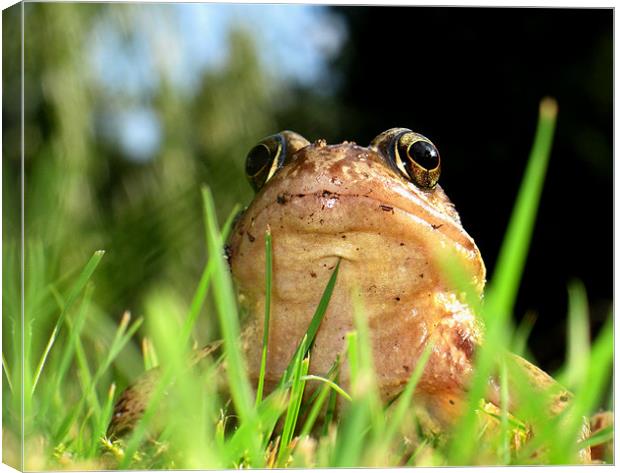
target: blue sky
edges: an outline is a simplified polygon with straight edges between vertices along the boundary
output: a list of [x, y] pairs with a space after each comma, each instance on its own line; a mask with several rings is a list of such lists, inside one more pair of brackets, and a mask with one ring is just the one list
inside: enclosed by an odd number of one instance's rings
[[318, 5], [220, 4], [110, 4], [108, 14], [101, 16], [90, 37], [91, 67], [98, 83], [118, 98], [118, 113], [110, 130], [133, 159], [148, 160], [154, 155], [159, 145], [160, 127], [156, 116], [148, 107], [148, 95], [158, 87], [157, 81], [163, 70], [178, 92], [192, 95], [204, 70], [220, 67], [227, 59], [227, 35], [231, 27], [240, 25], [253, 33], [260, 59], [268, 70], [276, 71], [281, 81], [293, 80], [307, 86], [318, 84], [328, 75], [327, 64], [339, 52], [346, 37], [346, 30], [343, 22], [325, 7]]

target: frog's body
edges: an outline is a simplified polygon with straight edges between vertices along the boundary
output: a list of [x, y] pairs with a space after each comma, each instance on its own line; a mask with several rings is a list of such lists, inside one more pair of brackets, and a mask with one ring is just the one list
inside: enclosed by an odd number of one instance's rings
[[[409, 378], [430, 337], [436, 336], [431, 358], [419, 385], [419, 391], [435, 399], [441, 412], [448, 406], [455, 406], [465, 391], [475, 348], [481, 342], [481, 330], [473, 313], [459, 298], [438, 266], [437, 258], [442, 251], [452, 250], [458, 256], [478, 293], [482, 291], [485, 280], [485, 268], [476, 244], [463, 229], [456, 211], [439, 185], [429, 189], [421, 189], [398, 173], [376, 147], [364, 148], [351, 143], [329, 146], [320, 141], [298, 150], [263, 187], [234, 229], [229, 244], [230, 263], [242, 303], [249, 311], [244, 346], [252, 377], [258, 377], [265, 301], [265, 266], [264, 233], [270, 228], [273, 241], [273, 286], [266, 380], [273, 386], [279, 379], [308, 325], [336, 262], [341, 259], [337, 284], [316, 338], [311, 358], [311, 372], [325, 375], [344, 346], [346, 333], [353, 330], [353, 290], [361, 295], [370, 330], [375, 365], [382, 394], [387, 399], [397, 394]], [[347, 370], [343, 370], [345, 384]]]
[[[425, 348], [432, 342], [431, 355], [416, 389], [416, 402], [441, 428], [458, 418], [465, 400], [476, 350], [483, 341], [483, 327], [439, 263], [456, 262], [476, 296], [481, 298], [485, 282], [485, 268], [478, 248], [462, 226], [457, 212], [437, 182], [440, 168], [439, 153], [427, 138], [405, 129], [391, 129], [376, 137], [368, 148], [347, 142], [329, 146], [322, 139], [312, 144], [293, 132], [284, 132], [265, 139], [249, 152], [245, 169], [257, 195], [233, 228], [226, 250], [241, 304], [246, 313], [242, 344], [251, 377], [257, 381], [260, 365], [265, 307], [265, 232], [271, 231], [273, 243], [273, 282], [265, 389], [269, 391], [276, 386], [309, 324], [335, 265], [340, 261], [337, 282], [312, 348], [310, 372], [324, 376], [344, 349], [346, 333], [354, 329], [353, 297], [360, 296], [367, 321], [380, 391], [385, 402], [402, 392]], [[548, 397], [547, 415], [556, 415], [564, 409], [571, 396], [543, 371], [519, 357], [513, 357], [531, 388]], [[111, 436], [130, 429], [146, 404], [149, 392], [138, 385], [126, 390], [117, 404], [109, 431]], [[489, 378], [487, 399], [499, 406], [499, 389], [493, 377]], [[511, 387], [509, 408], [514, 410], [519, 398]], [[347, 384], [348, 369], [341, 369], [340, 382]]]

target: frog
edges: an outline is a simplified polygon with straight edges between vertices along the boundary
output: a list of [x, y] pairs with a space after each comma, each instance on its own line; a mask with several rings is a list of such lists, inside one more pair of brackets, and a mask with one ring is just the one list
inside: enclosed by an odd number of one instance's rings
[[[458, 212], [440, 185], [441, 159], [437, 147], [425, 136], [405, 128], [392, 128], [376, 136], [366, 148], [349, 141], [329, 146], [324, 139], [311, 143], [296, 132], [285, 131], [261, 140], [246, 156], [246, 174], [257, 195], [234, 227], [226, 250], [241, 305], [248, 314], [242, 339], [250, 376], [255, 382], [259, 376], [265, 311], [265, 233], [270, 232], [273, 244], [273, 274], [265, 381], [267, 391], [276, 387], [307, 328], [333, 269], [340, 265], [336, 284], [315, 340], [310, 359], [310, 374], [325, 376], [345, 346], [347, 333], [354, 331], [354, 297], [361, 299], [367, 325], [380, 396], [385, 403], [395, 398], [404, 388], [428, 345], [432, 342], [430, 356], [416, 388], [416, 400], [440, 427], [446, 429], [459, 418], [467, 398], [476, 352], [484, 339], [483, 324], [441, 263], [444, 255], [459, 265], [475, 298], [482, 298], [486, 280], [485, 264], [474, 240], [464, 229]], [[551, 377], [522, 358], [516, 358], [538, 390], [555, 385]], [[550, 410], [561, 413], [571, 394], [562, 389], [550, 403]], [[499, 405], [498, 379], [490, 378], [487, 398]], [[341, 370], [340, 382], [346, 387], [349, 383], [347, 367]]]
[[[240, 307], [245, 314], [240, 340], [250, 379], [257, 385], [260, 371], [265, 311], [265, 235], [271, 235], [273, 272], [264, 389], [267, 394], [276, 388], [307, 329], [333, 271], [338, 268], [335, 286], [312, 346], [308, 373], [325, 377], [346, 348], [347, 334], [354, 330], [354, 298], [362, 302], [380, 397], [387, 405], [403, 391], [426, 349], [431, 350], [415, 391], [415, 401], [440, 430], [448, 430], [462, 415], [473, 373], [476, 354], [484, 342], [484, 325], [468, 299], [443, 267], [442, 255], [459, 266], [474, 299], [483, 300], [487, 272], [479, 248], [463, 227], [459, 214], [439, 183], [442, 163], [437, 147], [426, 136], [405, 128], [392, 128], [377, 135], [367, 147], [348, 141], [330, 145], [322, 138], [312, 143], [296, 132], [286, 130], [260, 140], [246, 155], [245, 174], [256, 195], [246, 209], [235, 220], [225, 250]], [[521, 357], [511, 355], [532, 389], [545, 393], [554, 390], [547, 404], [548, 415], [559, 415], [568, 405], [572, 395], [541, 369]], [[130, 387], [119, 400], [108, 433], [130, 428], [145, 405], [145, 389]], [[485, 399], [500, 407], [500, 384], [494, 372], [489, 378]], [[345, 388], [351, 383], [346, 365], [341, 367], [339, 381]], [[518, 397], [510, 395], [508, 409], [514, 412], [518, 407]]]

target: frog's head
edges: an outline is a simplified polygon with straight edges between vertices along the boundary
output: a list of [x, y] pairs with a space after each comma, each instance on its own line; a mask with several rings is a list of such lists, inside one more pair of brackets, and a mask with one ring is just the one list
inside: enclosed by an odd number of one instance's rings
[[268, 379], [277, 380], [304, 333], [335, 265], [340, 260], [338, 280], [316, 340], [311, 370], [325, 374], [342, 348], [346, 332], [352, 329], [352, 294], [354, 290], [361, 296], [378, 352], [375, 362], [383, 377], [383, 386], [399, 385], [408, 375], [407, 370], [432, 331], [446, 324], [446, 340], [468, 341], [456, 353], [471, 353], [470, 341], [478, 338], [472, 313], [456, 298], [453, 282], [448, 279], [437, 255], [449, 251], [459, 259], [477, 291], [482, 292], [485, 275], [484, 265], [474, 241], [463, 229], [455, 209], [439, 185], [440, 159], [437, 149], [426, 137], [405, 129], [391, 129], [376, 137], [367, 148], [348, 142], [330, 146], [323, 140], [310, 143], [298, 134], [288, 131], [263, 139], [247, 154], [246, 169], [248, 179], [256, 191], [255, 198], [233, 228], [228, 246], [231, 268], [241, 304], [249, 313], [246, 329], [246, 352], [252, 374], [258, 373], [258, 350], [265, 304], [265, 232], [270, 229], [273, 242], [273, 272], [268, 372]]
[[[390, 245], [393, 238], [398, 246], [406, 240], [415, 241], [416, 249], [425, 248], [425, 254], [440, 246], [450, 246], [475, 265], [476, 283], [481, 290], [484, 280], [484, 266], [473, 240], [463, 229], [456, 210], [438, 183], [441, 167], [439, 152], [428, 138], [404, 128], [393, 128], [377, 136], [367, 148], [349, 142], [329, 146], [323, 139], [312, 143], [295, 132], [285, 131], [261, 140], [246, 156], [246, 174], [257, 195], [236, 227], [231, 243], [233, 260], [244, 234], [249, 243], [262, 236], [268, 224], [275, 234], [304, 235], [312, 242], [312, 252], [321, 251], [323, 257], [329, 254], [353, 260], [382, 251], [393, 251]], [[384, 245], [372, 248], [352, 247], [346, 240], [348, 234], [373, 235]], [[319, 238], [329, 246], [318, 248]]]

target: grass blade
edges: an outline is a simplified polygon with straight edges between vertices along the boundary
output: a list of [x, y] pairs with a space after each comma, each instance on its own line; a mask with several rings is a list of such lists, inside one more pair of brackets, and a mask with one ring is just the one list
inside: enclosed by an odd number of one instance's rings
[[289, 404], [281, 437], [280, 446], [276, 462], [278, 466], [282, 467], [286, 466], [286, 461], [291, 451], [290, 443], [293, 437], [303, 396], [305, 385], [304, 378], [309, 370], [309, 356], [302, 360], [298, 358], [295, 364], [295, 372], [292, 385], [290, 392], [290, 397]]
[[603, 444], [610, 441], [614, 438], [614, 426], [610, 425], [598, 431], [593, 435], [589, 438], [585, 439], [578, 443], [577, 448], [581, 449], [589, 447]]
[[319, 381], [335, 391], [348, 401], [352, 400], [351, 396], [343, 389], [333, 381], [327, 378], [315, 375], [306, 375], [301, 378], [304, 381]]
[[257, 436], [257, 432], [259, 435], [263, 434], [262, 451], [264, 452], [278, 420], [288, 407], [289, 401], [283, 390], [277, 390], [266, 396], [257, 409], [257, 416], [260, 420], [260, 428], [258, 432], [255, 425], [244, 423], [240, 425], [222, 450], [231, 464], [239, 457], [243, 455], [249, 444], [248, 438]]
[[570, 388], [574, 389], [582, 387], [587, 382], [586, 373], [590, 355], [590, 330], [589, 323], [588, 304], [585, 289], [581, 283], [574, 281], [569, 286], [568, 336], [567, 359], [565, 377], [562, 377], [561, 382]]
[[457, 465], [469, 464], [476, 449], [475, 422], [479, 399], [484, 397], [492, 369], [497, 366], [497, 354], [503, 352], [508, 345], [509, 339], [510, 319], [532, 232], [540, 195], [550, 153], [557, 112], [557, 103], [552, 99], [541, 100], [537, 130], [525, 173], [500, 252], [496, 269], [489, 287], [482, 312], [487, 328], [484, 345], [477, 351], [473, 378], [471, 382], [466, 409], [455, 429], [449, 449], [449, 457], [452, 464]]
[[174, 374], [172, 369], [165, 369], [156, 387], [150, 396], [148, 404], [141, 418], [134, 428], [132, 433], [127, 442], [123, 457], [117, 468], [121, 470], [127, 469], [144, 437], [151, 422], [157, 411], [157, 407], [170, 383]]
[[[217, 230], [214, 207], [210, 193], [207, 188], [203, 188], [202, 194], [205, 218], [205, 230], [207, 246], [210, 257], [204, 269], [189, 310], [181, 329], [182, 346], [186, 345], [189, 341], [193, 327], [206, 299], [209, 287], [214, 279], [225, 286], [230, 283], [229, 275], [225, 271], [222, 255], [222, 238], [229, 233], [238, 207], [232, 211], [226, 221], [221, 234]], [[119, 468], [127, 468], [144, 437], [150, 424], [156, 413], [157, 406], [173, 378], [174, 372], [169, 364], [164, 370], [157, 385], [150, 396], [147, 407], [144, 414], [136, 426], [128, 441], [124, 456], [120, 463]], [[234, 380], [229, 384], [237, 389], [231, 389], [237, 398], [239, 392], [244, 393], [243, 383], [236, 382], [239, 377], [239, 363], [234, 363], [239, 358], [234, 356], [236, 347], [231, 342], [239, 331], [233, 327], [237, 320], [236, 311], [236, 305], [232, 304], [234, 311], [225, 314], [221, 312], [227, 310], [223, 305], [231, 306], [230, 295], [231, 289], [219, 285], [215, 288], [221, 327], [223, 323], [221, 319], [225, 319], [222, 329], [228, 338], [224, 342], [227, 351], [229, 363], [233, 362], [228, 371], [234, 373]], [[250, 395], [248, 386], [246, 395], [248, 400]], [[242, 402], [242, 406], [250, 402]]]
[[242, 420], [249, 420], [252, 415], [253, 406], [251, 390], [244, 361], [238, 343], [240, 331], [236, 303], [236, 298], [233, 290], [232, 283], [223, 255], [223, 241], [217, 225], [214, 205], [211, 192], [207, 187], [203, 187], [202, 192], [204, 209], [206, 240], [208, 252], [214, 265], [214, 271], [212, 280], [217, 311], [228, 364], [227, 375], [235, 409]]
[[[114, 400], [116, 389], [116, 384], [113, 382], [108, 390], [106, 401], [102, 409], [102, 410], [96, 432], [105, 432], [108, 424], [113, 414]], [[98, 436], [92, 435], [92, 441], [91, 448], [88, 455], [92, 457], [97, 454], [97, 448], [100, 444], [102, 436]]]
[[[92, 298], [93, 286], [91, 285], [87, 285], [84, 296], [74, 323], [68, 323], [67, 324], [69, 328], [69, 342], [67, 343], [63, 353], [59, 367], [56, 372], [55, 392], [59, 392], [67, 371], [71, 363], [71, 359], [75, 354], [78, 341], [87, 315], [90, 302]], [[70, 320], [66, 319], [67, 323]]]
[[[101, 412], [101, 406], [97, 395], [96, 390], [92, 389], [93, 379], [85, 350], [81, 340], [77, 339], [75, 342], [75, 352], [78, 370], [78, 378], [81, 380], [82, 396], [83, 403], [87, 404], [88, 410], [91, 414], [92, 419], [98, 418]], [[72, 332], [76, 331], [72, 327]]]
[[509, 415], [509, 403], [508, 372], [505, 360], [502, 360], [500, 366], [500, 433], [499, 437], [500, 441], [500, 450], [499, 459], [505, 464], [509, 464], [511, 456], [510, 445], [510, 429], [508, 413]]
[[422, 376], [427, 363], [432, 353], [433, 341], [431, 340], [426, 346], [417, 363], [412, 374], [409, 379], [405, 388], [398, 398], [396, 402], [391, 420], [388, 424], [385, 436], [386, 443], [391, 442], [402, 423], [405, 417], [407, 411], [411, 405], [414, 392], [417, 385]]
[[323, 318], [325, 314], [335, 286], [341, 260], [339, 259], [330, 277], [304, 337], [300, 343], [279, 383], [278, 387], [282, 386], [290, 381], [293, 370], [293, 364], [300, 351], [302, 357], [306, 356], [313, 343]]
[[363, 391], [361, 392], [360, 374], [362, 373], [358, 343], [358, 333], [354, 331], [347, 334], [347, 349], [353, 398], [353, 402], [349, 406], [341, 424], [339, 425], [332, 463], [334, 467], [348, 467], [359, 466], [363, 451], [363, 447], [368, 438], [367, 433], [371, 423], [371, 412], [368, 403], [364, 401]]
[[[322, 435], [325, 436], [329, 433], [329, 428], [331, 424], [335, 414], [337, 398], [337, 394], [335, 390], [330, 390], [330, 393], [323, 426]], [[335, 382], [338, 383], [339, 382], [340, 366], [339, 364], [337, 370], [335, 374]]]
[[557, 102], [551, 98], [545, 98], [540, 102], [539, 119], [533, 145], [523, 179], [503, 242], [500, 250], [494, 275], [490, 284], [490, 291], [495, 292], [497, 299], [501, 303], [498, 314], [493, 315], [505, 317], [512, 312], [530, 242], [551, 149], [554, 134], [557, 111]]
[[[324, 384], [321, 389], [315, 392], [315, 393], [308, 402], [308, 405], [312, 403], [312, 406], [299, 437], [303, 437], [309, 434], [314, 425], [328, 394], [334, 394], [338, 391], [330, 390], [330, 384]], [[340, 367], [340, 359], [338, 356], [337, 358], [331, 367], [328, 373], [328, 380], [337, 386], [336, 379], [337, 379]]]
[[3, 371], [9, 387], [10, 392], [13, 393], [13, 388], [11, 375], [8, 364], [5, 358], [4, 352], [2, 352], [2, 363]]
[[67, 298], [67, 303], [59, 316], [53, 329], [45, 349], [35, 371], [34, 378], [30, 394], [33, 395], [44, 367], [49, 353], [56, 339], [67, 312], [71, 307], [76, 299], [91, 277], [102, 258], [105, 252], [102, 249], [95, 252], [86, 265], [74, 285], [71, 289]]
[[561, 463], [565, 451], [576, 451], [575, 447], [579, 434], [583, 417], [588, 417], [594, 410], [602, 398], [604, 390], [611, 378], [611, 369], [613, 358], [613, 319], [611, 315], [600, 332], [592, 347], [591, 354], [585, 375], [587, 382], [587, 388], [580, 389], [575, 393], [575, 397], [570, 410], [571, 414], [560, 433], [559, 437], [555, 443], [550, 459], [552, 463]]
[[158, 358], [157, 353], [154, 346], [149, 337], [144, 337], [142, 340], [142, 352], [143, 356], [144, 370], [147, 371], [160, 365]]
[[368, 325], [367, 317], [364, 311], [360, 288], [355, 288], [351, 294], [353, 304], [354, 322], [358, 340], [357, 351], [359, 362], [359, 371], [358, 376], [365, 378], [361, 381], [365, 386], [364, 391], [366, 391], [364, 397], [372, 414], [374, 427], [379, 431], [383, 430], [383, 415], [377, 381], [372, 348], [372, 342]]
[[[196, 320], [203, 306], [207, 296], [209, 285], [215, 269], [215, 262], [212, 257], [206, 264], [202, 274], [197, 288], [193, 297], [188, 314], [181, 330], [181, 334], [180, 343], [186, 344], [189, 340]], [[239, 206], [235, 205], [228, 217], [222, 229], [222, 240], [226, 239], [230, 231], [233, 222], [239, 210]]]
[[267, 353], [269, 334], [271, 302], [272, 274], [272, 246], [270, 229], [268, 227], [265, 237], [265, 255], [266, 261], [265, 278], [265, 308], [263, 334], [261, 360], [256, 399], [257, 406], [261, 402], [263, 393], [265, 373], [266, 369]]
[[519, 325], [516, 329], [512, 337], [512, 352], [517, 355], [522, 356], [524, 355], [527, 347], [527, 342], [536, 320], [536, 315], [532, 312], [527, 312]]
[[[90, 392], [94, 392], [97, 384], [99, 380], [108, 369], [113, 361], [142, 324], [142, 319], [138, 319], [127, 331], [127, 326], [129, 322], [129, 314], [127, 311], [123, 317], [113, 341], [108, 351], [107, 358], [98, 368], [90, 383], [90, 388], [86, 391], [87, 395], [83, 396], [76, 407], [70, 411], [64, 419], [55, 435], [55, 439], [56, 443], [60, 443], [65, 440], [71, 426], [81, 411], [86, 400]], [[78, 340], [78, 346], [82, 343]]]
[[[190, 311], [184, 322], [181, 332], [185, 342], [189, 341], [191, 330], [204, 302], [209, 285], [213, 284], [218, 317], [224, 340], [223, 339], [228, 365], [227, 373], [231, 391], [237, 412], [242, 419], [240, 431], [251, 414], [251, 393], [248, 380], [245, 374], [245, 368], [237, 342], [239, 334], [238, 319], [232, 285], [223, 257], [223, 238], [217, 227], [214, 206], [209, 188], [203, 187], [202, 192], [206, 245], [210, 256], [193, 299]], [[122, 470], [129, 465], [157, 411], [157, 406], [171, 382], [174, 375], [172, 367], [168, 364], [151, 395], [144, 413], [127, 443], [125, 454], [119, 466]], [[227, 220], [224, 230], [228, 234], [235, 214], [233, 211]]]

